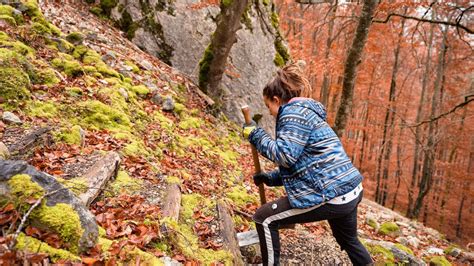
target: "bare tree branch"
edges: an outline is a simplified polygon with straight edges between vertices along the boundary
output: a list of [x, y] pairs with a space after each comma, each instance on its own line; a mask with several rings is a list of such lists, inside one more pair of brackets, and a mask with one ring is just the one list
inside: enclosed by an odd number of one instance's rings
[[438, 24], [441, 24], [449, 26], [453, 26], [459, 28], [460, 28], [473, 35], [474, 31], [466, 26], [461, 24], [459, 19], [455, 21], [457, 22], [445, 21], [428, 19], [422, 18], [406, 15], [394, 13], [390, 13], [384, 20], [374, 20], [371, 22], [378, 23], [387, 23], [393, 15], [394, 16], [401, 17], [406, 19], [410, 19], [422, 22], [426, 22]]
[[465, 96], [465, 101], [461, 103], [458, 104], [448, 111], [439, 115], [435, 117], [429, 118], [431, 119], [421, 121], [418, 123], [411, 125], [406, 125], [409, 127], [417, 127], [421, 125], [426, 123], [430, 123], [440, 119], [450, 114], [455, 112], [456, 110], [465, 106], [471, 102], [474, 101], [474, 94], [469, 95]]

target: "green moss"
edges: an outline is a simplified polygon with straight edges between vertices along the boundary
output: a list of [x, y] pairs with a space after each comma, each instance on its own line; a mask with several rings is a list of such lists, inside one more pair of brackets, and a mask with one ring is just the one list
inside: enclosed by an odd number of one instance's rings
[[382, 224], [381, 224], [380, 228], [378, 232], [384, 235], [392, 234], [394, 233], [398, 233], [400, 229], [399, 228], [397, 224], [393, 222], [386, 222]]
[[393, 245], [398, 249], [403, 251], [414, 256], [415, 255], [413, 251], [409, 248], [399, 243], [397, 243]]
[[77, 196], [78, 196], [88, 191], [89, 186], [86, 180], [82, 178], [78, 177], [79, 178], [75, 178], [68, 180], [67, 180], [60, 178], [56, 178], [57, 181], [67, 188]]
[[203, 123], [202, 119], [195, 117], [186, 117], [177, 125], [181, 128], [184, 129], [199, 128], [201, 127]]
[[27, 100], [30, 96], [30, 92], [28, 89], [30, 86], [30, 80], [27, 74], [23, 70], [19, 68], [7, 67], [0, 67], [0, 88], [2, 88], [0, 91], [0, 97], [1, 97], [7, 100]]
[[131, 87], [131, 91], [135, 93], [139, 96], [146, 96], [150, 91], [151, 90], [147, 87], [143, 85], [137, 85], [139, 86], [135, 86]]
[[35, 78], [33, 81], [34, 84], [40, 84], [45, 85], [49, 87], [51, 87], [59, 83], [60, 81], [53, 69], [49, 68], [45, 66], [45, 67], [36, 68], [35, 75], [36, 73]]
[[74, 97], [81, 96], [83, 93], [82, 89], [79, 87], [66, 87], [65, 90], [67, 94]]
[[55, 263], [59, 261], [63, 261], [80, 262], [81, 258], [77, 256], [72, 253], [62, 249], [57, 249], [50, 246], [46, 243], [32, 237], [27, 236], [23, 233], [20, 233], [17, 239], [17, 242], [15, 246], [15, 249], [24, 251], [28, 251], [30, 253], [43, 253], [48, 254], [52, 262]]
[[287, 49], [283, 43], [283, 42], [281, 39], [281, 37], [277, 37], [274, 43], [276, 51], [275, 57], [274, 61], [275, 65], [279, 66], [283, 66], [284, 65], [290, 60], [290, 56]]
[[25, 1], [22, 1], [26, 9], [26, 11], [25, 11], [28, 16], [32, 18], [42, 18], [43, 16], [39, 8], [38, 4], [36, 0], [29, 0]]
[[186, 109], [186, 108], [183, 104], [177, 103], [175, 103], [174, 110], [175, 113], [179, 115], [183, 114], [183, 113]]
[[78, 214], [74, 210], [71, 205], [60, 203], [50, 207], [43, 203], [42, 203], [41, 207], [34, 210], [31, 215], [30, 219], [33, 221], [40, 221], [42, 225], [46, 227], [54, 232], [58, 233], [60, 237], [64, 242], [69, 244], [68, 250], [77, 255], [79, 251], [79, 241], [84, 231], [81, 225]]
[[166, 181], [169, 184], [181, 184], [181, 180], [178, 177], [174, 176], [167, 176]]
[[212, 45], [209, 45], [206, 49], [202, 58], [199, 63], [199, 85], [201, 89], [205, 92], [207, 92], [207, 84], [209, 80], [209, 74], [211, 61], [212, 61], [214, 57]]
[[227, 8], [228, 7], [231, 5], [233, 0], [222, 0], [221, 3], [221, 7]]
[[89, 128], [98, 129], [108, 129], [112, 130], [123, 129], [128, 130], [131, 124], [130, 120], [126, 114], [121, 111], [111, 107], [99, 101], [93, 100], [79, 103], [78, 106], [81, 111], [81, 118], [80, 123], [84, 126]]
[[257, 203], [258, 201], [257, 195], [251, 194], [249, 194], [247, 190], [242, 186], [234, 186], [230, 191], [226, 193], [227, 198], [229, 198], [235, 205], [243, 207], [247, 205], [245, 204], [252, 203]]
[[97, 6], [95, 6], [89, 9], [89, 11], [95, 15], [99, 17], [101, 17], [105, 14], [104, 13], [103, 9]]
[[264, 6], [268, 6], [270, 4], [270, 0], [262, 0], [262, 2]]
[[159, 259], [155, 256], [140, 249], [136, 247], [135, 247], [127, 254], [132, 257], [130, 258], [132, 262], [139, 261], [140, 261], [140, 265], [151, 266], [160, 266], [165, 264]]
[[132, 72], [135, 73], [139, 73], [140, 71], [139, 67], [132, 62], [130, 61], [125, 61], [125, 64], [130, 67], [132, 68]]
[[77, 47], [76, 45], [72, 54], [72, 56], [76, 59], [80, 60], [88, 51], [89, 50], [86, 46], [82, 45], [78, 45]]
[[241, 157], [240, 156], [238, 153], [231, 150], [221, 150], [217, 152], [217, 153], [223, 161], [226, 164], [230, 165], [234, 165], [234, 166], [238, 164], [237, 160]]
[[82, 140], [81, 133], [81, 128], [79, 125], [75, 125], [69, 129], [66, 129], [61, 132], [58, 136], [58, 138], [59, 140], [72, 145], [80, 145]]
[[105, 195], [109, 197], [114, 196], [116, 196], [122, 193], [131, 194], [135, 193], [141, 190], [143, 185], [143, 181], [142, 180], [130, 177], [127, 172], [123, 171], [119, 171], [116, 178], [109, 188], [105, 193]]
[[111, 10], [112, 9], [118, 4], [118, 0], [100, 0], [100, 6], [108, 16], [110, 14]]
[[279, 26], [279, 17], [277, 13], [276, 12], [272, 12], [270, 16], [271, 22], [273, 27], [278, 30]]
[[460, 249], [460, 247], [459, 246], [455, 244], [452, 244], [448, 246], [444, 251], [445, 254], [449, 254], [455, 249]]
[[112, 69], [105, 64], [106, 63], [101, 62], [97, 64], [96, 65], [97, 71], [102, 74], [108, 76], [115, 77], [119, 78], [120, 76], [118, 72]]
[[99, 54], [95, 51], [90, 49], [86, 49], [88, 50], [83, 54], [83, 57], [82, 62], [85, 64], [92, 65], [96, 65], [100, 64], [100, 65], [104, 64], [105, 65], [102, 60], [100, 54]]
[[29, 198], [39, 199], [45, 192], [43, 188], [37, 183], [32, 181], [30, 176], [25, 174], [21, 174], [13, 176], [9, 179], [7, 183], [10, 188], [10, 193], [13, 198], [16, 202], [17, 207], [18, 206], [23, 203]]
[[67, 54], [61, 53], [59, 53], [59, 57], [52, 60], [51, 62], [54, 67], [64, 72], [67, 76], [74, 77], [78, 76], [83, 74], [83, 69], [80, 63], [71, 56]]
[[49, 102], [33, 101], [29, 106], [29, 111], [28, 113], [33, 116], [40, 117], [48, 118], [52, 118], [57, 116], [58, 112], [57, 104], [53, 102]]
[[369, 253], [375, 257], [376, 259], [377, 257], [376, 261], [383, 260], [387, 263], [394, 263], [395, 259], [393, 253], [389, 250], [379, 245], [368, 245], [365, 243], [364, 243]]
[[31, 25], [31, 27], [34, 33], [35, 33], [38, 35], [52, 35], [52, 31], [51, 30], [48, 26], [43, 24], [44, 23], [37, 22], [33, 22]]
[[368, 225], [373, 228], [377, 230], [378, 228], [378, 226], [377, 221], [371, 218], [369, 218], [367, 222]]
[[435, 256], [430, 259], [430, 261], [429, 265], [438, 266], [451, 266], [452, 264], [443, 256]]
[[126, 156], [138, 157], [141, 156], [149, 157], [151, 155], [150, 154], [143, 141], [143, 140], [137, 138], [133, 138], [133, 140], [122, 149], [122, 153]]
[[123, 10], [121, 19], [117, 22], [119, 28], [124, 32], [125, 32], [128, 39], [133, 39], [135, 35], [135, 31], [139, 28], [139, 24], [134, 22], [131, 16], [127, 11], [128, 10]]
[[72, 43], [76, 43], [74, 44], [81, 43], [84, 39], [84, 35], [78, 32], [72, 32], [66, 36], [66, 40]]
[[0, 15], [0, 20], [2, 20], [6, 22], [7, 23], [12, 26], [16, 26], [17, 25], [15, 19], [13, 17], [6, 15]]

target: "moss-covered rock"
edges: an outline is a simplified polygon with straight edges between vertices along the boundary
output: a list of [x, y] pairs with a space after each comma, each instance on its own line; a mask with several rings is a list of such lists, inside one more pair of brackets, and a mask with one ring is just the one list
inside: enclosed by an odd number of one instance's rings
[[409, 248], [404, 245], [400, 244], [401, 243], [398, 243], [394, 244], [394, 246], [395, 247], [400, 250], [406, 252], [406, 253], [411, 255], [414, 256], [414, 252]]
[[81, 111], [81, 119], [77, 122], [86, 127], [96, 129], [104, 129], [117, 130], [124, 129], [128, 131], [131, 124], [129, 117], [123, 112], [101, 102], [96, 100], [91, 100], [93, 101], [88, 101], [79, 103], [78, 106]]
[[143, 185], [143, 181], [139, 179], [130, 177], [127, 172], [123, 171], [119, 171], [116, 178], [111, 184], [109, 188], [105, 193], [105, 195], [109, 197], [116, 196], [122, 193], [131, 194], [133, 194], [141, 190]]
[[80, 145], [83, 141], [83, 136], [82, 129], [79, 125], [75, 125], [70, 128], [62, 130], [57, 136], [58, 141], [63, 141], [66, 143], [73, 145]]
[[33, 116], [40, 117], [48, 118], [52, 118], [57, 116], [59, 111], [57, 105], [57, 103], [51, 102], [34, 101], [27, 107], [29, 108], [28, 113]]
[[14, 249], [30, 252], [28, 253], [43, 253], [47, 254], [53, 263], [60, 261], [80, 262], [82, 258], [68, 251], [61, 249], [57, 249], [52, 247], [46, 243], [32, 237], [26, 235], [22, 233], [20, 233], [17, 239], [17, 242]]
[[364, 244], [366, 247], [369, 253], [376, 258], [376, 261], [382, 261], [386, 264], [392, 264], [396, 261], [395, 260], [393, 253], [388, 249], [380, 245], [370, 245]]
[[392, 222], [386, 222], [382, 224], [381, 225], [378, 232], [381, 234], [386, 235], [392, 234], [396, 234], [400, 233], [400, 229], [396, 223]]
[[70, 55], [62, 53], [59, 53], [59, 57], [52, 60], [51, 62], [54, 67], [62, 71], [67, 75], [71, 77], [75, 77], [83, 74], [85, 72], [84, 71], [80, 63], [76, 60]]
[[432, 266], [451, 266], [452, 264], [443, 256], [434, 256], [436, 257], [432, 257], [429, 261], [429, 265]]
[[84, 35], [78, 32], [72, 32], [66, 36], [66, 40], [73, 44], [77, 44], [75, 45], [82, 43], [82, 42], [84, 39]]
[[100, 6], [105, 13], [109, 15], [111, 11], [111, 9], [118, 5], [118, 0], [100, 0]]
[[30, 96], [30, 91], [27, 89], [31, 86], [29, 77], [23, 70], [19, 68], [7, 67], [0, 67], [0, 88], [2, 88], [0, 91], [0, 97], [7, 100], [27, 100]]

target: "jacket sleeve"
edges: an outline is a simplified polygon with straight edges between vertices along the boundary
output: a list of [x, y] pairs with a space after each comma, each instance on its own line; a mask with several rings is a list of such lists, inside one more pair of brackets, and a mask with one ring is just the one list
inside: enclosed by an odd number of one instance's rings
[[279, 118], [279, 128], [276, 134], [276, 140], [272, 139], [270, 135], [261, 128], [254, 129], [249, 136], [249, 140], [263, 156], [283, 167], [288, 168], [295, 164], [302, 153], [310, 136], [312, 128], [311, 124], [301, 115], [289, 114]]
[[281, 178], [279, 170], [278, 169], [268, 173], [270, 176], [270, 178], [268, 186], [273, 186], [271, 187], [278, 186], [283, 186], [282, 178]]

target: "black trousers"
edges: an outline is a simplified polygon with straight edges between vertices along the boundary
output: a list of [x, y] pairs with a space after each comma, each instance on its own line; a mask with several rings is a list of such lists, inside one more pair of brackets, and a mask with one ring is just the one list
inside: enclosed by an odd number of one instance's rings
[[253, 217], [259, 237], [263, 261], [263, 265], [279, 265], [280, 251], [280, 244], [278, 228], [282, 225], [313, 222], [324, 220], [328, 220], [334, 236], [341, 249], [346, 251], [351, 261], [355, 265], [367, 265], [373, 263], [369, 253], [359, 240], [357, 236], [357, 207], [363, 196], [363, 191], [357, 198], [348, 203], [340, 205], [330, 204], [320, 205], [305, 209], [295, 209], [290, 206], [287, 196], [265, 204], [258, 209]]

